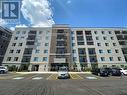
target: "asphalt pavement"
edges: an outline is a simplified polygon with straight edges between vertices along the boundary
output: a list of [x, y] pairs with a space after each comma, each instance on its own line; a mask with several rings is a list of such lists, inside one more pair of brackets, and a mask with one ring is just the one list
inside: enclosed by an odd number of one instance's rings
[[0, 75], [0, 95], [127, 95], [127, 76], [117, 77], [112, 76], [110, 77], [101, 77], [90, 74], [73, 74], [69, 75], [72, 77], [69, 79], [57, 79], [57, 74], [16, 74], [16, 73], [14, 74]]

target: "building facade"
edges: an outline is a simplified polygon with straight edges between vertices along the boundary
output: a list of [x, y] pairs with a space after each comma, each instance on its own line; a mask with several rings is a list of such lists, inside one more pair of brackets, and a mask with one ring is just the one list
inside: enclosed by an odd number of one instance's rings
[[[118, 35], [118, 34], [116, 36], [116, 31], [121, 33], [121, 35], [124, 35], [126, 35], [127, 32], [126, 29], [106, 28], [73, 28], [72, 31], [71, 35], [72, 47], [72, 58], [74, 63], [78, 68], [78, 70], [82, 70], [83, 69], [87, 66], [87, 67], [91, 67], [97, 65], [99, 67], [118, 67], [116, 66], [122, 67], [126, 66], [126, 50], [123, 46], [120, 41], [121, 41], [119, 36]], [[123, 37], [125, 41], [125, 36], [124, 37]], [[126, 44], [123, 45], [126, 46]], [[126, 33], [124, 33], [124, 34], [123, 33], [124, 32]]]
[[127, 66], [127, 29], [125, 28], [81, 28], [69, 27], [69, 25], [54, 25], [51, 27], [41, 27], [43, 28], [36, 27], [16, 28], [15, 32], [14, 32], [10, 43], [3, 61], [3, 65], [16, 65], [18, 68], [24, 65], [28, 65], [28, 69], [31, 71], [55, 71], [59, 69], [59, 67], [64, 66], [68, 67], [69, 70], [74, 70], [81, 71], [86, 69], [87, 68], [96, 67], [94, 66], [101, 67], [118, 67], [116, 66], [122, 67]]
[[67, 25], [53, 25], [52, 30], [51, 43], [50, 52], [49, 63], [52, 71], [60, 69], [58, 68], [62, 66], [70, 67], [71, 63], [72, 63], [71, 60], [71, 48], [70, 43], [71, 45], [70, 36], [71, 30], [69, 26]]
[[20, 69], [25, 69], [26, 65], [28, 66], [28, 70], [33, 71], [48, 71], [49, 55], [50, 46], [51, 38], [51, 28], [35, 28], [30, 27], [26, 28], [16, 28], [14, 34], [13, 32], [12, 38], [10, 42], [6, 53], [3, 61], [3, 65], [12, 66], [12, 65], [17, 67], [18, 68], [23, 67]]
[[1, 65], [4, 58], [4, 56], [5, 54], [9, 43], [12, 35], [11, 31], [5, 28], [1, 27], [0, 28], [0, 65]]

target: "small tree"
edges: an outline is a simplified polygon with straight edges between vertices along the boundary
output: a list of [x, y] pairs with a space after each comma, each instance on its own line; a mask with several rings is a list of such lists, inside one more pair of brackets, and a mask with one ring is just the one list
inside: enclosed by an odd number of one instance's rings
[[127, 70], [127, 66], [125, 66], [124, 69]]
[[94, 69], [98, 68], [98, 64], [96, 63], [92, 63], [94, 64], [91, 64], [92, 69]]
[[73, 70], [76, 71], [77, 70], [77, 66], [75, 62], [73, 65]]

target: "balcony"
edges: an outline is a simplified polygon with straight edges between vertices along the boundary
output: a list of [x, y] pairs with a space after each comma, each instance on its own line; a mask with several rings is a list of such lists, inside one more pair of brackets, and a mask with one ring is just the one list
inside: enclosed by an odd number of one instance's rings
[[85, 34], [88, 35], [92, 35], [91, 32], [92, 31], [85, 31]]
[[66, 39], [62, 38], [61, 39], [57, 39], [57, 41], [66, 41]]
[[66, 63], [66, 58], [54, 58], [54, 63]]
[[30, 35], [36, 35], [36, 31], [31, 31], [27, 34]]
[[76, 31], [77, 36], [83, 35], [83, 31]]

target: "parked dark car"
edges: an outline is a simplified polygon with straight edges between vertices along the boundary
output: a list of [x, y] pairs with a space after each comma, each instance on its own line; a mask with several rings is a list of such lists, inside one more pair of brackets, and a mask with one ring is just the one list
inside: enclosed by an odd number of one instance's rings
[[110, 74], [110, 75], [115, 76], [121, 76], [122, 74], [119, 68], [112, 68]]
[[101, 76], [109, 76], [109, 73], [107, 69], [103, 68], [97, 68], [93, 70], [92, 69], [92, 74], [98, 75]]

